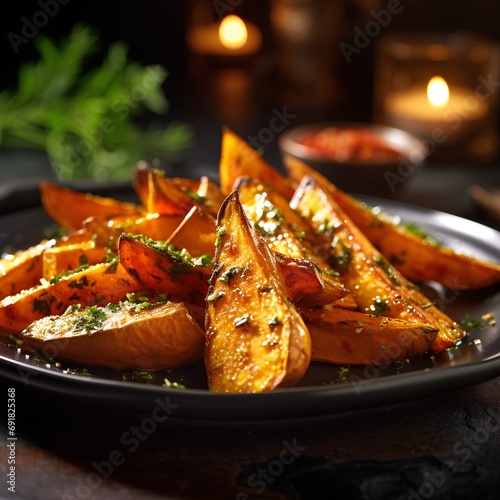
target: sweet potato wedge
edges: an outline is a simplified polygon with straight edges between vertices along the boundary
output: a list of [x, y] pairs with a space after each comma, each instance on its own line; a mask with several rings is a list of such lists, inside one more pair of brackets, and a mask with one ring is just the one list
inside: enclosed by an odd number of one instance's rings
[[[327, 261], [329, 252], [317, 244], [317, 239], [311, 228], [300, 216], [297, 212], [290, 207], [288, 201], [270, 186], [258, 180], [251, 178], [241, 178], [237, 184], [240, 201], [247, 217], [273, 251], [285, 255], [302, 259], [306, 259], [316, 264], [318, 270], [321, 274], [320, 279], [324, 283], [323, 292], [314, 296], [318, 303], [327, 304], [344, 298], [342, 303], [345, 307], [350, 296], [351, 307], [356, 307], [355, 300], [338, 277], [338, 273], [331, 268]], [[313, 301], [313, 297], [308, 295], [308, 301]]]
[[44, 278], [43, 268], [44, 256], [45, 252], [50, 251], [59, 247], [71, 245], [78, 245], [88, 241], [89, 235], [83, 230], [77, 230], [69, 233], [57, 239], [51, 239], [43, 240], [38, 244], [23, 250], [4, 256], [0, 261], [0, 300], [8, 296], [13, 295], [40, 284], [40, 280]]
[[105, 216], [91, 217], [84, 221], [82, 227], [87, 233], [87, 238], [94, 241], [96, 245], [107, 246], [111, 249], [117, 249], [119, 236], [124, 232], [132, 234], [141, 234], [154, 239], [163, 240], [168, 238], [184, 219], [185, 215], [163, 215], [155, 213], [140, 212], [128, 215]]
[[204, 175], [200, 180], [174, 177], [166, 177], [162, 171], [149, 167], [136, 169], [134, 177], [134, 188], [139, 198], [149, 213], [172, 214], [186, 214], [193, 205], [210, 213], [215, 216], [224, 197], [215, 183]]
[[64, 272], [71, 272], [82, 266], [88, 266], [106, 262], [108, 255], [108, 248], [103, 246], [96, 246], [93, 240], [62, 246], [56, 246], [46, 249], [42, 255], [42, 278], [48, 281]]
[[291, 203], [310, 223], [324, 243], [329, 246], [334, 267], [338, 270], [347, 288], [351, 290], [362, 312], [374, 315], [383, 316], [430, 325], [440, 330], [432, 347], [434, 353], [455, 345], [465, 334], [454, 321], [438, 308], [398, 271], [388, 264], [386, 260], [334, 201], [330, 194], [311, 178], [306, 176], [301, 182]]
[[156, 169], [150, 168], [136, 170], [134, 181], [135, 190], [144, 207], [145, 206], [148, 213], [158, 213], [168, 215], [184, 215], [188, 212], [192, 205], [193, 200], [188, 194], [183, 192], [175, 182], [170, 178], [164, 177], [162, 172]]
[[298, 307], [311, 336], [312, 352], [312, 361], [344, 365], [388, 365], [399, 361], [403, 362], [421, 357], [431, 350], [437, 335], [437, 329], [431, 325], [421, 324], [416, 322], [390, 318], [373, 316], [359, 312], [336, 307], [320, 308]]
[[338, 300], [338, 288], [337, 284], [324, 277], [322, 272], [316, 264], [312, 260], [296, 258], [273, 252], [274, 257], [281, 275], [286, 287], [286, 291], [287, 295], [293, 303], [300, 302], [300, 304], [313, 306], [326, 305], [334, 303]]
[[212, 258], [215, 250], [216, 230], [216, 222], [214, 217], [210, 214], [196, 207], [192, 208], [166, 240], [167, 243], [172, 245], [176, 248], [185, 248], [191, 255], [210, 255]]
[[47, 240], [25, 250], [21, 250], [0, 259], [0, 299], [19, 293], [21, 291], [36, 285], [42, 276], [43, 264], [43, 252], [54, 245], [54, 241]]
[[215, 254], [215, 266], [208, 293], [205, 328], [207, 339], [205, 353], [205, 359], [209, 388], [217, 392], [243, 393], [263, 392], [296, 384], [302, 378], [310, 363], [311, 347], [309, 334], [300, 315], [288, 299], [285, 284], [278, 270], [274, 256], [264, 241], [251, 226], [238, 199], [238, 191], [233, 191], [222, 204], [217, 222], [218, 232], [218, 242]]
[[140, 291], [142, 286], [130, 276], [119, 262], [110, 263], [98, 264], [68, 275], [59, 277], [54, 281], [39, 285], [11, 296], [6, 297], [0, 301], [0, 330], [19, 335], [30, 323], [45, 316], [61, 314], [72, 304], [105, 306], [109, 303], [116, 303], [125, 298], [128, 293]]
[[284, 156], [284, 163], [288, 174], [294, 183], [298, 184], [305, 175], [311, 175], [324, 189], [328, 190], [334, 200], [386, 259], [408, 279], [415, 282], [433, 281], [451, 289], [468, 290], [484, 288], [500, 282], [500, 264], [489, 262], [456, 252], [408, 229], [405, 225], [394, 223], [394, 219], [379, 211], [375, 211], [351, 195], [338, 188], [318, 172], [294, 157]]
[[469, 290], [480, 289], [500, 283], [500, 264], [486, 261], [457, 252], [448, 247], [438, 244], [424, 235], [418, 235], [416, 231], [412, 231], [402, 224], [395, 224], [387, 214], [376, 212], [346, 193], [337, 190], [334, 197], [336, 201], [379, 251], [387, 258], [390, 263], [409, 279], [415, 282], [433, 281], [439, 283], [448, 288], [458, 290]]
[[106, 215], [137, 212], [140, 208], [135, 204], [121, 201], [108, 197], [103, 197], [89, 193], [85, 193], [45, 181], [41, 181], [39, 187], [42, 205], [47, 214], [59, 225], [67, 229], [79, 229], [83, 221], [89, 217], [99, 215]]
[[188, 252], [176, 249], [163, 241], [153, 240], [142, 235], [136, 235], [122, 234], [119, 240], [118, 252], [121, 264], [133, 279], [140, 283], [142, 287], [155, 292], [168, 294], [171, 301], [185, 301], [200, 306], [205, 306], [205, 298], [208, 288], [208, 282], [213, 269], [211, 259], [207, 260], [202, 257], [193, 258]]
[[253, 177], [271, 186], [286, 199], [288, 200], [292, 197], [294, 190], [288, 178], [264, 160], [260, 153], [228, 127], [224, 127], [222, 131], [222, 137], [220, 161], [219, 166], [219, 179], [220, 189], [223, 194], [227, 195], [235, 188], [235, 184], [238, 179], [242, 177]]
[[70, 309], [62, 315], [45, 317], [30, 324], [22, 333], [22, 338], [33, 348], [47, 357], [79, 363], [90, 367], [95, 366], [119, 369], [161, 370], [192, 363], [203, 359], [204, 345], [204, 332], [191, 316], [183, 304], [170, 302], [157, 304], [121, 302], [103, 307], [94, 306], [78, 309]]

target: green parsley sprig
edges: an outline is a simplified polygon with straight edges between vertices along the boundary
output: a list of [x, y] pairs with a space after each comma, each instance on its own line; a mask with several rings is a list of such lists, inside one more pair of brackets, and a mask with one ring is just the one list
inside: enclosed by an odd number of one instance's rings
[[113, 42], [102, 61], [91, 57], [97, 54], [99, 36], [91, 28], [77, 24], [66, 38], [57, 43], [41, 34], [34, 39], [40, 57], [37, 61], [24, 63], [19, 69], [16, 90], [7, 89], [0, 92], [0, 148], [29, 148], [45, 151], [56, 175], [61, 180], [85, 179], [123, 181], [129, 179], [132, 169], [138, 161], [158, 158], [167, 161], [174, 160], [182, 151], [191, 146], [193, 137], [192, 127], [184, 123], [172, 121], [166, 125], [154, 125], [146, 130], [137, 124], [138, 118], [147, 113], [165, 116], [169, 104], [161, 88], [167, 76], [167, 70], [161, 65], [144, 66], [129, 59], [127, 45], [122, 42]]

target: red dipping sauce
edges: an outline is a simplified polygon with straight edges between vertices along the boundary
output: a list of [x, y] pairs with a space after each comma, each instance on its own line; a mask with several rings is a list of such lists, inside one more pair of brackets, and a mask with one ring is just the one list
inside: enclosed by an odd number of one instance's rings
[[391, 163], [397, 161], [403, 156], [401, 152], [393, 148], [386, 143], [375, 133], [367, 130], [352, 128], [338, 128], [333, 126], [329, 126], [323, 129], [305, 134], [299, 141], [303, 145], [313, 150], [315, 154], [331, 159], [337, 162], [380, 163]]

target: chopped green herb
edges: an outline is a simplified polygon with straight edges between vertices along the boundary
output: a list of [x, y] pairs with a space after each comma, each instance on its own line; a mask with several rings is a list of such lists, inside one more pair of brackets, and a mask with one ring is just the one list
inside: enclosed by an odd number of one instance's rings
[[186, 187], [184, 187], [180, 188], [194, 200], [199, 203], [204, 204], [206, 203], [207, 199], [206, 197], [202, 196]]
[[299, 240], [301, 240], [305, 239], [307, 235], [305, 230], [297, 229], [294, 223], [291, 223], [289, 226], [291, 230], [292, 230], [295, 237]]
[[460, 328], [465, 331], [467, 332], [471, 332], [473, 330], [481, 330], [485, 328], [486, 327], [486, 323], [482, 320], [478, 320], [473, 318], [468, 314], [467, 313], [459, 323]]
[[340, 367], [339, 370], [339, 374], [336, 380], [335, 379], [335, 383], [343, 383], [347, 381], [348, 379], [347, 377], [349, 373], [349, 368], [347, 367]]
[[119, 258], [118, 254], [113, 252], [110, 248], [105, 248], [106, 256], [106, 263], [113, 263], [118, 262]]
[[154, 379], [154, 374], [148, 371], [140, 370], [135, 370], [130, 373], [122, 373], [122, 380], [125, 381], [148, 383], [152, 382]]
[[69, 306], [63, 314], [63, 315], [67, 315], [72, 314], [80, 310], [81, 306], [81, 304], [73, 304]]
[[425, 241], [431, 245], [437, 247], [441, 247], [444, 245], [429, 234], [426, 229], [410, 221], [402, 221], [399, 226], [403, 227], [407, 231], [417, 237]]
[[83, 288], [88, 286], [89, 284], [87, 276], [84, 275], [79, 279], [69, 282], [67, 286], [71, 288], [75, 288], [79, 290], [82, 290]]
[[277, 317], [274, 317], [267, 323], [271, 326], [277, 326], [281, 324], [281, 319]]
[[220, 292], [215, 291], [214, 292], [206, 297], [206, 301], [210, 303], [214, 303], [221, 299], [224, 295], [224, 293], [219, 291]]
[[327, 276], [332, 277], [338, 277], [339, 275], [340, 274], [336, 271], [332, 269], [324, 269], [322, 270]]
[[325, 219], [321, 225], [320, 223], [320, 225], [316, 231], [316, 234], [323, 234], [326, 236], [331, 236], [336, 228], [337, 227], [335, 223], [331, 222], [329, 219]]
[[221, 226], [217, 228], [215, 244], [215, 248], [216, 246], [217, 248], [221, 245], [222, 239], [222, 238], [227, 232], [226, 228], [223, 226]]
[[240, 271], [240, 270], [239, 266], [233, 265], [235, 266], [231, 266], [221, 275], [222, 276], [218, 279], [226, 284], [229, 284], [231, 279], [236, 276], [237, 276]]
[[400, 285], [401, 283], [398, 277], [397, 277], [395, 269], [391, 266], [388, 263], [384, 257], [379, 255], [373, 255], [372, 258], [373, 261], [380, 266], [387, 275], [391, 281], [392, 282], [397, 285]]
[[[75, 274], [86, 269], [88, 269], [89, 266], [86, 262], [78, 267], [72, 270], [66, 270], [55, 276], [51, 279], [49, 283], [51, 284], [55, 284], [56, 283], [62, 279]], [[74, 286], [72, 281], [68, 286]]]
[[88, 306], [82, 310], [75, 313], [76, 317], [73, 322], [72, 326], [75, 331], [90, 330], [95, 330], [100, 328], [106, 320], [107, 316], [102, 307], [94, 306]]
[[351, 258], [352, 251], [352, 247], [346, 244], [340, 239], [336, 238], [336, 240], [332, 246], [336, 248], [336, 252], [333, 256], [333, 262], [335, 267], [342, 269], [346, 269], [349, 265]]
[[328, 382], [319, 382], [318, 385], [330, 385], [340, 383], [344, 383], [348, 381], [349, 368], [347, 367], [339, 367], [338, 375], [336, 378], [332, 379]]
[[178, 389], [183, 390], [181, 389], [186, 389], [186, 386], [183, 385], [176, 382], [170, 382], [166, 377], [162, 386], [162, 387], [174, 389]]
[[378, 296], [374, 298], [373, 303], [369, 308], [370, 312], [370, 315], [375, 316], [380, 316], [382, 315], [389, 310], [389, 307], [386, 301], [383, 300]]
[[52, 299], [43, 299], [39, 298], [34, 300], [33, 303], [33, 312], [38, 312], [45, 316], [51, 315], [52, 311], [51, 304], [55, 300], [51, 300], [55, 298], [52, 297]]

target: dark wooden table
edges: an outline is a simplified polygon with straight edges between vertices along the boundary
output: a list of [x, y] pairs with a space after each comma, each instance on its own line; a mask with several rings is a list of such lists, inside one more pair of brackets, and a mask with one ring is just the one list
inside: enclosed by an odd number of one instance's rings
[[[145, 426], [152, 414], [134, 408], [133, 401], [125, 405], [73, 395], [60, 395], [17, 380], [0, 379], [0, 386], [4, 407], [0, 412], [2, 441], [0, 463], [3, 479], [0, 488], [0, 498], [45, 499], [249, 499], [311, 499], [332, 498], [355, 499], [456, 499], [467, 498], [496, 499], [500, 490], [500, 377], [474, 386], [399, 404], [308, 418], [268, 420], [232, 421], [180, 419], [173, 414], [153, 428]], [[454, 214], [498, 228], [499, 224], [474, 205], [467, 195], [467, 187], [474, 182], [491, 188], [500, 186], [499, 166], [457, 167], [429, 164], [409, 180], [395, 198], [401, 201]], [[8, 438], [8, 388], [15, 388], [15, 447]], [[15, 494], [9, 491], [9, 458], [15, 458]], [[205, 158], [202, 143], [188, 161], [195, 165]], [[36, 197], [31, 193], [28, 204], [36, 203]], [[212, 143], [212, 150], [215, 155], [218, 147]], [[203, 165], [190, 173], [198, 174]], [[187, 175], [190, 171], [182, 169], [178, 172]], [[209, 154], [208, 163], [215, 161]]]
[[[312, 418], [271, 421], [232, 422], [179, 420], [173, 417], [161, 423], [152, 431], [143, 424], [151, 415], [134, 411], [132, 403], [128, 409], [72, 397], [61, 397], [2, 379], [0, 386], [6, 402], [8, 388], [16, 388], [15, 494], [10, 495], [4, 474], [1, 498], [46, 499], [233, 499], [262, 498], [318, 499], [324, 498], [375, 499], [434, 499], [498, 498], [500, 446], [500, 378], [472, 387], [416, 401], [373, 409]], [[1, 466], [5, 475], [11, 448], [6, 446], [6, 409], [1, 414], [2, 438]]]

